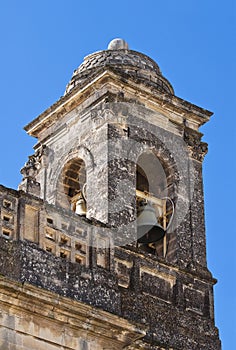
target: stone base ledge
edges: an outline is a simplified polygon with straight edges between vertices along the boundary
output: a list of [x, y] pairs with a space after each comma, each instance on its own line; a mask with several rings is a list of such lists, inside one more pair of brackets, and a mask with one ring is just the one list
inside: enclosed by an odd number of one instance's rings
[[64, 297], [26, 283], [22, 284], [4, 277], [0, 276], [0, 348], [21, 350], [46, 349], [54, 350], [61, 349], [75, 349], [96, 350], [105, 349], [114, 350], [122, 349], [132, 344], [137, 340], [142, 338], [146, 333], [142, 326], [138, 327], [129, 322], [123, 318], [98, 309], [89, 305]]

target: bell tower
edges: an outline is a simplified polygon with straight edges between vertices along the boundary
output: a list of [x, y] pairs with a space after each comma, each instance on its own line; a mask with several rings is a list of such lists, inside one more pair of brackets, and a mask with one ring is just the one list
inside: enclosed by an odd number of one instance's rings
[[[29, 317], [33, 328], [26, 322], [21, 330], [11, 326], [9, 332], [23, 344], [30, 335], [32, 341], [31, 350], [50, 343], [53, 349], [82, 349], [86, 350], [113, 349], [220, 350], [221, 346], [217, 329], [214, 324], [214, 309], [213, 286], [216, 282], [207, 268], [202, 175], [202, 162], [207, 150], [207, 144], [201, 141], [199, 127], [209, 120], [212, 113], [176, 96], [170, 83], [162, 74], [157, 63], [144, 54], [131, 50], [123, 39], [114, 39], [109, 44], [107, 50], [96, 52], [85, 57], [84, 62], [76, 69], [61, 98], [25, 127], [26, 132], [37, 139], [34, 152], [21, 170], [23, 177], [18, 192], [0, 187], [2, 213], [0, 227], [4, 250], [0, 251], [4, 267], [0, 273], [4, 275], [5, 281], [9, 286], [5, 294], [12, 292], [12, 303], [16, 303], [13, 295], [18, 290], [22, 303], [14, 313], [6, 301], [0, 300], [7, 316], [22, 320], [23, 310]], [[45, 313], [38, 307], [34, 313], [22, 302], [34, 296], [38, 305], [45, 305]], [[34, 333], [39, 318], [43, 319], [43, 332]], [[6, 265], [10, 258], [14, 265]], [[25, 287], [20, 289], [19, 283], [24, 283]], [[10, 217], [7, 223], [3, 218]]]

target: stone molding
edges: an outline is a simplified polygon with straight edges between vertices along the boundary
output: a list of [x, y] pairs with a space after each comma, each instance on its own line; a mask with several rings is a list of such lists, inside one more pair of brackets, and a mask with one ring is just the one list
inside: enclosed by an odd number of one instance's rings
[[[8, 309], [10, 314], [14, 315], [15, 319], [25, 318], [24, 327], [20, 321], [15, 322], [13, 330], [17, 333], [22, 333], [25, 335], [30, 335], [42, 341], [63, 346], [67, 349], [76, 349], [65, 342], [59, 338], [50, 339], [50, 334], [45, 331], [45, 335], [41, 332], [37, 333], [35, 325], [40, 322], [42, 328], [44, 324], [48, 324], [55, 328], [59, 328], [62, 324], [64, 332], [73, 334], [72, 337], [82, 337], [88, 344], [96, 342], [91, 349], [112, 349], [116, 350], [121, 349], [133, 343], [144, 336], [146, 332], [143, 325], [139, 327], [124, 319], [115, 315], [81, 302], [72, 300], [26, 283], [22, 284], [1, 276], [0, 277], [0, 304], [4, 310]], [[26, 326], [27, 318], [31, 321], [31, 330]], [[75, 339], [71, 339], [72, 345]]]
[[131, 91], [136, 100], [153, 101], [154, 105], [158, 104], [162, 108], [175, 113], [185, 118], [191, 122], [199, 126], [208, 121], [212, 113], [189, 102], [182, 100], [176, 96], [151, 89], [140, 83], [136, 83], [131, 80], [124, 80], [120, 75], [108, 68], [100, 72], [88, 84], [88, 82], [82, 86], [78, 85], [74, 88], [72, 92], [62, 97], [55, 103], [27, 125], [25, 126], [25, 130], [32, 136], [39, 137], [39, 135], [43, 129], [48, 128], [59, 119], [60, 119], [94, 95], [94, 100], [97, 99], [98, 92], [105, 88], [105, 93], [112, 91], [112, 84], [115, 84], [116, 89], [119, 91]]

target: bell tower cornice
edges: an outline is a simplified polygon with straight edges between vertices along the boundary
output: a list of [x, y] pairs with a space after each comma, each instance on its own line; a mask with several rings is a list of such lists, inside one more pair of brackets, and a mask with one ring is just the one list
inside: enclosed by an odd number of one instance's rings
[[107, 94], [112, 93], [117, 94], [116, 102], [123, 101], [129, 102], [131, 100], [144, 105], [152, 110], [162, 112], [173, 122], [182, 126], [184, 119], [188, 127], [196, 131], [202, 125], [208, 121], [213, 113], [207, 110], [197, 106], [174, 95], [170, 94], [151, 88], [143, 83], [137, 83], [130, 78], [126, 79], [110, 68], [101, 71], [90, 81], [80, 86], [75, 87], [71, 92], [62, 97], [55, 103], [47, 109], [31, 122], [24, 127], [29, 135], [39, 138], [43, 132], [76, 108], [84, 104], [86, 108], [95, 103]]

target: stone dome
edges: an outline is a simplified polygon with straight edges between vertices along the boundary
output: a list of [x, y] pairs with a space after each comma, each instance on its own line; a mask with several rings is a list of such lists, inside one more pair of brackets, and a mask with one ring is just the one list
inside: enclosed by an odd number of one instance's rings
[[83, 63], [75, 70], [71, 79], [66, 88], [65, 94], [69, 93], [78, 85], [82, 86], [85, 82], [90, 80], [99, 73], [107, 69], [111, 70], [120, 75], [125, 79], [130, 79], [136, 82], [151, 86], [165, 93], [174, 94], [173, 88], [166, 78], [164, 78], [157, 63], [149, 57], [139, 52], [128, 49], [128, 44], [122, 39], [117, 39], [113, 39], [109, 44], [107, 50], [99, 51], [91, 54], [85, 57]]

